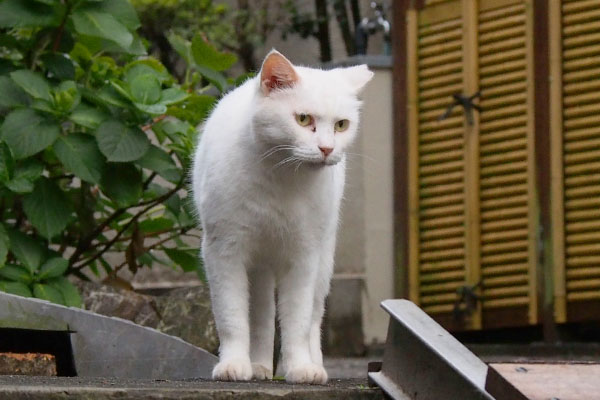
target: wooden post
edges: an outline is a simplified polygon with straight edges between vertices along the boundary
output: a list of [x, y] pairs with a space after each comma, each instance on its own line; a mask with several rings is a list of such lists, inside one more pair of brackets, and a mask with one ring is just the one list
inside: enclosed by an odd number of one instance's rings
[[409, 8], [406, 13], [406, 62], [407, 114], [408, 152], [407, 157], [408, 161], [408, 206], [409, 218], [408, 223], [409, 227], [408, 256], [409, 278], [408, 287], [409, 299], [419, 305], [419, 179], [418, 156], [419, 152], [418, 135], [418, 36], [418, 16], [416, 8]]
[[528, 275], [529, 289], [528, 293], [529, 303], [529, 324], [535, 324], [538, 320], [538, 295], [539, 263], [539, 244], [541, 236], [539, 221], [540, 217], [540, 207], [536, 181], [536, 164], [535, 119], [536, 112], [535, 95], [535, 85], [534, 62], [540, 62], [534, 58], [534, 16], [532, 0], [525, 0], [525, 35], [526, 59], [531, 61], [526, 63], [526, 78], [527, 82], [526, 91], [527, 127], [526, 131], [527, 155], [527, 188], [528, 198], [527, 202], [528, 214]]
[[564, 202], [563, 148], [562, 91], [562, 45], [561, 0], [551, 0], [548, 5], [549, 21], [549, 34], [548, 38], [549, 44], [550, 94], [549, 98], [550, 104], [550, 164], [551, 173], [550, 184], [551, 196], [550, 200], [551, 206], [551, 243], [552, 247], [551, 260], [546, 260], [553, 265], [554, 279], [554, 317], [556, 323], [563, 323], [567, 321], [565, 255]]
[[[464, 158], [465, 222], [465, 268], [466, 285], [475, 286], [481, 281], [480, 227], [480, 221], [479, 142], [479, 114], [473, 111], [473, 123], [469, 124], [465, 115], [464, 129], [465, 139]], [[463, 50], [463, 71], [464, 95], [470, 96], [479, 91], [478, 22], [479, 0], [462, 0], [463, 36], [464, 43]], [[477, 308], [473, 313], [470, 323], [472, 329], [481, 329], [482, 323], [482, 307], [481, 302], [477, 302]], [[476, 291], [481, 295], [481, 290]]]

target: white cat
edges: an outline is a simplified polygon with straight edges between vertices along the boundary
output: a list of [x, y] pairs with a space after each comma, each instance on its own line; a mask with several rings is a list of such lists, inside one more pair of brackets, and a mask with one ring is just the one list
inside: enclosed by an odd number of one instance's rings
[[338, 217], [345, 179], [345, 151], [357, 133], [360, 103], [356, 96], [373, 75], [364, 65], [327, 71], [294, 66], [280, 53], [272, 50], [263, 62], [260, 74], [225, 96], [218, 104], [205, 124], [195, 156], [193, 172], [193, 191], [203, 230], [202, 254], [211, 292], [212, 305], [220, 341], [220, 360], [213, 371], [213, 379], [227, 380], [272, 379], [276, 306], [275, 295], [276, 290], [281, 331], [282, 363], [286, 381], [300, 383], [326, 383], [327, 377], [322, 360], [320, 327], [333, 268]]

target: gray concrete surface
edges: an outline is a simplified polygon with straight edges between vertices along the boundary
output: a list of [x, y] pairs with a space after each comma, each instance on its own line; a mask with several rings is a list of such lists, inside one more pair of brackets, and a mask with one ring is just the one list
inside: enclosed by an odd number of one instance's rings
[[355, 380], [332, 380], [326, 385], [293, 385], [278, 381], [268, 382], [217, 382], [202, 380], [123, 380], [105, 378], [0, 376], [0, 400], [58, 400], [67, 399], [86, 400], [91, 399], [98, 400], [129, 399], [196, 400], [213, 399], [219, 400], [232, 399], [324, 399], [362, 400], [383, 399], [383, 394], [378, 388], [368, 388], [366, 379]]

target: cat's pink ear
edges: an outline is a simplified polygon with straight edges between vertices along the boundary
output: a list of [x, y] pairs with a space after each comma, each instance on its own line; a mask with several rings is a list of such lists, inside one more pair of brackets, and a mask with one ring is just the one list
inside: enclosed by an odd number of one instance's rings
[[359, 93], [364, 87], [372, 78], [374, 75], [374, 73], [368, 69], [367, 65], [363, 64], [363, 65], [339, 69], [345, 79], [351, 86], [355, 93]]
[[274, 90], [293, 87], [298, 80], [298, 76], [290, 61], [286, 59], [283, 55], [275, 50], [272, 50], [265, 59], [262, 66], [260, 75], [261, 83], [261, 89], [264, 95], [267, 96]]

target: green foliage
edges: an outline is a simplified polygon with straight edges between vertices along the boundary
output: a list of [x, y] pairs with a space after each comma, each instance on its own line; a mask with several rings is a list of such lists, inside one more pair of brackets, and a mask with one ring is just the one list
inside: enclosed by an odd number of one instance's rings
[[[0, 173], [0, 290], [24, 296], [32, 296], [70, 306], [81, 306], [81, 297], [67, 276], [71, 275], [87, 280], [90, 273], [113, 275], [126, 266], [134, 273], [140, 268], [163, 264], [203, 274], [196, 251], [185, 241], [194, 235], [195, 223], [185, 191], [186, 179], [196, 135], [195, 126], [207, 116], [217, 98], [206, 93], [211, 85], [220, 93], [238, 82], [225, 78], [224, 71], [237, 61], [233, 55], [219, 52], [198, 35], [190, 41], [175, 35], [169, 36], [173, 47], [187, 62], [183, 81], [178, 81], [160, 61], [146, 55], [144, 42], [135, 31], [141, 26], [136, 11], [127, 0], [0, 0]], [[113, 266], [105, 259], [109, 253], [121, 253], [124, 262]]]

